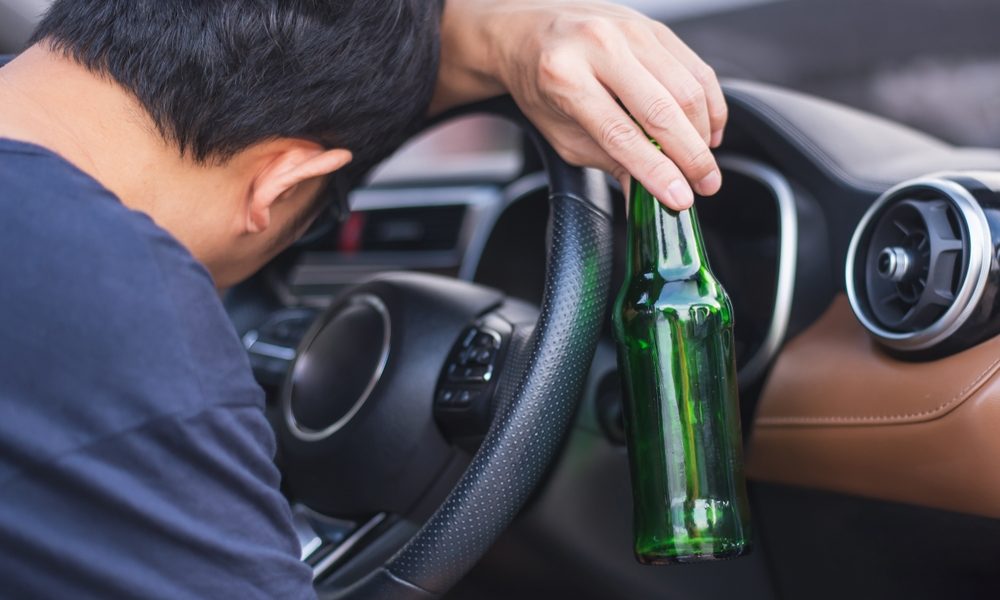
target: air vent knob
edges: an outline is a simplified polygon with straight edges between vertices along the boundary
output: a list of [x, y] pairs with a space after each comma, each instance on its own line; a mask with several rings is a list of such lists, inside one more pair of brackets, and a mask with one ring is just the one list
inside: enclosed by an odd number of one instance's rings
[[885, 247], [878, 255], [877, 270], [878, 274], [883, 278], [895, 283], [901, 283], [912, 278], [914, 271], [913, 266], [915, 262], [912, 257], [912, 253], [908, 249], [897, 246]]

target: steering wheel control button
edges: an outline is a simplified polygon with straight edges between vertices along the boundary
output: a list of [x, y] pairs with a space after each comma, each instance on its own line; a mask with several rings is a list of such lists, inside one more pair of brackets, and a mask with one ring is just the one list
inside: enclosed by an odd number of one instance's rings
[[478, 440], [488, 427], [492, 399], [499, 365], [502, 358], [505, 335], [509, 336], [511, 326], [497, 317], [486, 317], [461, 333], [449, 354], [440, 378], [434, 402], [436, 418], [451, 439]]
[[480, 396], [480, 392], [469, 390], [463, 390], [458, 395], [454, 404], [459, 407], [469, 407]]
[[487, 384], [492, 380], [496, 362], [502, 342], [502, 336], [497, 332], [481, 326], [468, 328], [462, 335], [460, 345], [454, 349], [450, 356], [446, 369], [447, 381], [456, 384]]
[[500, 335], [495, 332], [483, 330], [485, 331], [479, 331], [473, 342], [473, 346], [478, 349], [490, 349], [495, 350], [500, 348], [501, 341]]
[[460, 366], [460, 364], [454, 364], [449, 366], [449, 381], [459, 383], [488, 383], [492, 378], [492, 365], [488, 364], [485, 366]]
[[453, 406], [455, 403], [457, 393], [454, 389], [445, 389], [439, 390], [436, 402], [438, 406], [444, 406], [442, 407]]
[[388, 358], [390, 334], [390, 323], [387, 311], [380, 299], [372, 295], [359, 295], [344, 303], [340, 309], [328, 314], [314, 328], [294, 366], [284, 391], [283, 406], [285, 417], [292, 432], [302, 440], [316, 441], [331, 435], [345, 425], [360, 409], [380, 379]]

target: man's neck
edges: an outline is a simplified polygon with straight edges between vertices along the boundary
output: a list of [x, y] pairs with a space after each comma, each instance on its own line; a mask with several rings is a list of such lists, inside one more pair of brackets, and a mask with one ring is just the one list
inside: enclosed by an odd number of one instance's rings
[[34, 45], [0, 70], [0, 136], [39, 145], [55, 152], [105, 186], [127, 206], [147, 214], [176, 237], [203, 263], [210, 240], [210, 227], [201, 226], [199, 222], [218, 217], [219, 204], [205, 201], [210, 194], [232, 184], [219, 169], [200, 166], [185, 158], [163, 138], [146, 112], [130, 94], [110, 79], [96, 75], [75, 62], [40, 45]]
[[28, 49], [0, 71], [0, 136], [36, 144], [52, 150], [94, 178], [114, 193], [126, 204], [145, 204], [152, 200], [149, 186], [145, 185], [143, 174], [155, 166], [161, 168], [170, 149], [159, 139], [154, 126], [138, 104], [120, 87], [95, 75], [69, 59], [36, 45]]

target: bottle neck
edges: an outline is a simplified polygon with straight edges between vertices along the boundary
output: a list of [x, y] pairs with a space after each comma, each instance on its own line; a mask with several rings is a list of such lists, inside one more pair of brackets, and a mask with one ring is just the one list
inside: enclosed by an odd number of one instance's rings
[[655, 272], [666, 281], [689, 279], [708, 265], [703, 243], [694, 208], [679, 212], [666, 208], [638, 182], [633, 180], [631, 187], [628, 238], [627, 269], [632, 276], [639, 276]]

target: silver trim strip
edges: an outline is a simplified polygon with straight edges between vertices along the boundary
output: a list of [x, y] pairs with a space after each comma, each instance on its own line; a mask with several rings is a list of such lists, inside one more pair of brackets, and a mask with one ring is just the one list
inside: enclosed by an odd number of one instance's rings
[[506, 208], [520, 199], [525, 196], [550, 186], [547, 174], [543, 171], [538, 171], [526, 175], [512, 182], [504, 188], [503, 194], [504, 198], [503, 208]]
[[295, 359], [296, 355], [295, 349], [264, 342], [256, 340], [247, 348], [248, 352], [270, 358], [273, 358], [287, 361], [291, 361]]
[[322, 577], [339, 561], [373, 530], [383, 522], [388, 516], [384, 513], [379, 513], [356, 530], [346, 539], [341, 543], [328, 555], [313, 567], [313, 581], [316, 581]]
[[253, 345], [257, 340], [259, 336], [259, 332], [256, 330], [250, 330], [242, 337], [242, 341], [244, 348], [248, 351]]
[[[845, 281], [847, 293], [853, 311], [861, 324], [877, 339], [890, 348], [906, 351], [915, 351], [928, 349], [942, 342], [953, 334], [966, 322], [978, 305], [987, 284], [992, 258], [991, 232], [984, 212], [971, 193], [958, 183], [939, 177], [926, 177], [903, 182], [884, 193], [867, 211], [856, 228], [849, 247], [845, 269]], [[862, 311], [854, 281], [854, 267], [861, 240], [870, 225], [884, 207], [895, 200], [904, 192], [915, 188], [929, 189], [946, 195], [959, 210], [969, 232], [969, 264], [961, 287], [953, 303], [942, 316], [929, 327], [921, 331], [906, 333], [892, 332], [877, 325]]]
[[453, 186], [362, 188], [351, 192], [351, 202], [352, 212], [408, 208], [421, 208], [433, 206], [466, 205], [490, 205], [497, 202], [499, 194], [498, 187], [490, 185], [476, 185], [474, 186]]
[[786, 336], [791, 314], [797, 268], [798, 241], [799, 235], [797, 206], [791, 184], [779, 171], [760, 161], [736, 155], [725, 155], [718, 158], [720, 167], [754, 179], [770, 189], [775, 199], [779, 215], [779, 253], [774, 308], [771, 321], [761, 346], [739, 371], [738, 378], [741, 382], [754, 382], [763, 374], [778, 352]]
[[[391, 321], [388, 310], [382, 300], [373, 294], [361, 294], [353, 296], [334, 313], [328, 313], [314, 324], [301, 343], [292, 370], [293, 377], [287, 377], [282, 392], [282, 411], [287, 426], [295, 437], [306, 442], [316, 442], [326, 439], [341, 429], [358, 413], [370, 396], [382, 376], [388, 361], [391, 337]], [[359, 398], [347, 413], [331, 425], [320, 431], [312, 430], [298, 423], [293, 413], [291, 403], [295, 375], [314, 340], [323, 330], [333, 317], [343, 309], [356, 304], [365, 304], [375, 309], [383, 320], [384, 334], [378, 363], [371, 379]]]
[[323, 543], [322, 539], [318, 536], [314, 536], [307, 542], [301, 545], [300, 556], [300, 560], [305, 561], [315, 552], [322, 547]]

